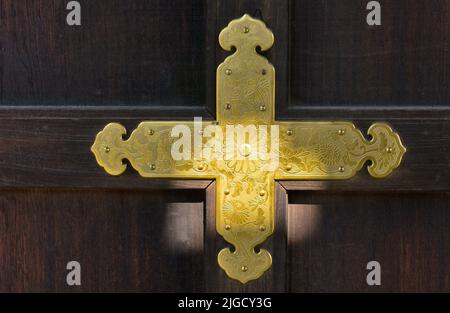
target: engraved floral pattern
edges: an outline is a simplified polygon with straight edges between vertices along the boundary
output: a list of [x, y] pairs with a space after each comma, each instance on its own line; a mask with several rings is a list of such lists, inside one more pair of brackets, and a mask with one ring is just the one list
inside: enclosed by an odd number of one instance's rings
[[223, 211], [223, 216], [227, 225], [236, 224], [240, 225], [248, 223], [251, 217], [250, 212], [246, 207], [243, 202], [236, 199], [224, 202]]

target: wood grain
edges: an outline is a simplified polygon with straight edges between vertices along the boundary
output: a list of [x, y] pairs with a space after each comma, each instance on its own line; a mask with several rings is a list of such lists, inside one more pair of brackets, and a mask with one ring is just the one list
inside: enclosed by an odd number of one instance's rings
[[0, 105], [142, 105], [157, 104], [163, 106], [200, 106], [207, 102], [213, 107], [213, 102], [206, 98], [207, 87], [214, 78], [214, 68], [207, 68], [210, 43], [207, 33], [207, 2], [200, 0], [179, 1], [141, 0], [126, 1], [114, 0], [81, 1], [82, 26], [69, 27], [66, 22], [68, 0], [45, 0], [27, 1], [5, 0], [0, 3], [2, 30], [1, 49]]
[[[289, 192], [290, 203], [288, 211], [288, 266], [290, 274], [290, 292], [450, 292], [450, 252], [448, 248], [448, 238], [450, 238], [449, 213], [450, 193], [440, 193], [356, 192], [350, 190], [346, 192]], [[369, 287], [366, 283], [366, 264], [373, 259], [381, 264], [382, 286]]]
[[[177, 192], [163, 191], [122, 190], [116, 189], [107, 190], [29, 189], [16, 189], [0, 191], [0, 292], [169, 292], [178, 291], [191, 292], [203, 290], [204, 275], [201, 261], [203, 248], [204, 196], [202, 191]], [[70, 287], [66, 285], [66, 264], [73, 259], [81, 263], [82, 286]]]
[[382, 26], [367, 26], [366, 17], [369, 11], [365, 9], [368, 1], [362, 0], [305, 1], [291, 1], [290, 30], [290, 90], [289, 105], [298, 106], [428, 106], [450, 106], [450, 90], [448, 86], [450, 71], [449, 47], [450, 43], [450, 11], [447, 0], [430, 0], [425, 2], [418, 0], [382, 0]]

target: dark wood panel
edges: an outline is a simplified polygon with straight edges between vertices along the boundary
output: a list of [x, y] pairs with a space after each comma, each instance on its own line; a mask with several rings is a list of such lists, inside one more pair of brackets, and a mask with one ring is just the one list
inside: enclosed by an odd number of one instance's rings
[[[450, 292], [450, 251], [447, 246], [450, 236], [450, 193], [359, 193], [352, 191], [339, 193], [327, 191], [328, 192], [289, 192], [288, 227], [288, 267], [290, 275], [290, 291], [295, 292], [444, 292]], [[374, 260], [381, 264], [381, 286], [369, 287], [366, 283], [367, 263]]]
[[212, 99], [207, 99], [207, 91], [214, 80], [213, 49], [216, 41], [210, 35], [207, 23], [207, 13], [212, 2], [200, 0], [179, 1], [151, 0], [113, 0], [79, 1], [82, 8], [82, 26], [70, 27], [66, 24], [66, 0], [5, 0], [0, 2], [2, 33], [0, 40], [1, 46], [0, 105], [127, 105], [202, 106], [208, 102], [213, 107]]
[[279, 110], [277, 115], [279, 120], [293, 120], [298, 119], [314, 121], [315, 120], [331, 120], [335, 119], [344, 120], [366, 120], [373, 121], [388, 120], [392, 121], [400, 119], [403, 120], [433, 120], [450, 121], [450, 106], [423, 106], [419, 107], [409, 106], [379, 106], [375, 107], [367, 106], [345, 106], [341, 107], [331, 106], [311, 106], [307, 107], [301, 106], [291, 106], [287, 107], [278, 105]]
[[[0, 112], [0, 186], [77, 187], [95, 188], [102, 187], [135, 187], [139, 186], [168, 187], [204, 188], [209, 182], [185, 182], [185, 186], [169, 181], [158, 181], [141, 179], [134, 170], [130, 169], [121, 177], [110, 177], [103, 169], [98, 166], [90, 149], [96, 134], [109, 122], [122, 122], [131, 132], [139, 123], [141, 118], [105, 119], [101, 116], [97, 118], [89, 114], [87, 118], [81, 110], [77, 116], [71, 111], [65, 113], [60, 111], [58, 117], [50, 118], [48, 115], [24, 118], [15, 118], [17, 110], [9, 110]], [[412, 119], [414, 120], [387, 120], [401, 136], [408, 150], [400, 167], [388, 178], [381, 180], [371, 179], [365, 171], [361, 171], [356, 178], [345, 182], [325, 183], [329, 186], [341, 184], [356, 189], [365, 187], [385, 189], [387, 188], [423, 190], [450, 190], [450, 154], [449, 123], [445, 120], [434, 119], [428, 120]], [[371, 124], [367, 120], [355, 120], [356, 125], [364, 131]]]
[[[203, 265], [200, 261], [203, 253], [204, 192], [163, 192], [108, 190], [89, 191], [85, 190], [29, 190], [21, 189], [9, 190], [1, 189], [0, 194], [0, 292], [65, 292], [80, 291], [98, 292], [201, 291], [203, 287]], [[82, 287], [67, 287], [66, 282], [66, 264], [73, 260], [80, 262], [82, 269]]]
[[382, 26], [368, 26], [366, 22], [368, 1], [358, 0], [301, 0], [291, 2], [290, 19], [291, 27], [289, 72], [290, 70], [290, 105], [338, 106], [353, 105], [387, 106], [394, 105], [450, 105], [450, 89], [448, 88], [450, 75], [450, 41], [450, 9], [446, 0], [382, 0]]

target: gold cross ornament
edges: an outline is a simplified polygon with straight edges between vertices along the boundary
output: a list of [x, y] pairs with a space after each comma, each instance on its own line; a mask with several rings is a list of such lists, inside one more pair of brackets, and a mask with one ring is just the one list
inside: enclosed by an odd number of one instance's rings
[[[275, 70], [265, 57], [257, 53], [256, 48], [260, 47], [263, 52], [270, 49], [274, 42], [273, 34], [262, 21], [245, 15], [239, 19], [234, 20], [220, 33], [219, 40], [221, 47], [228, 51], [236, 49], [217, 69], [217, 122], [205, 122], [199, 127], [195, 121], [181, 122], [142, 122], [127, 140], [122, 139], [127, 130], [120, 124], [110, 123], [97, 136], [92, 148], [98, 162], [110, 175], [121, 175], [126, 169], [125, 158], [142, 177], [170, 179], [215, 179], [217, 184], [216, 205], [216, 231], [235, 248], [222, 249], [218, 256], [218, 263], [228, 276], [243, 283], [259, 278], [272, 264], [272, 256], [266, 249], [254, 249], [274, 233], [274, 204], [275, 180], [340, 180], [352, 178], [362, 167], [366, 161], [371, 161], [367, 171], [375, 178], [387, 177], [399, 165], [406, 151], [399, 136], [385, 123], [374, 123], [369, 129], [370, 140], [365, 139], [361, 132], [350, 122], [279, 122], [275, 120]], [[255, 142], [261, 143], [265, 140], [270, 150], [264, 157], [255, 158]], [[244, 133], [240, 141], [230, 126], [238, 126]], [[181, 154], [183, 158], [174, 158], [173, 150]], [[194, 149], [182, 144], [193, 143]], [[228, 157], [221, 157], [226, 150]]]

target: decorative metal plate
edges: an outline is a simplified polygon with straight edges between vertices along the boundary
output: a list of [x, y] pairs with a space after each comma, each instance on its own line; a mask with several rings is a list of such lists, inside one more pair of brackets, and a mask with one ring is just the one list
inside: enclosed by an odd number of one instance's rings
[[[255, 247], [265, 241], [274, 232], [274, 180], [337, 179], [350, 179], [367, 161], [371, 161], [368, 171], [375, 178], [384, 178], [398, 167], [406, 150], [399, 137], [386, 123], [376, 123], [371, 126], [368, 133], [372, 138], [368, 141], [350, 122], [278, 122], [274, 120], [275, 70], [266, 58], [256, 52], [256, 46], [263, 51], [270, 49], [274, 42], [274, 36], [262, 21], [246, 16], [231, 22], [220, 34], [219, 40], [222, 47], [229, 52], [234, 46], [237, 50], [217, 68], [217, 122], [203, 123], [202, 129], [197, 129], [193, 122], [142, 122], [126, 141], [122, 139], [126, 132], [125, 127], [115, 123], [109, 124], [98, 134], [92, 149], [99, 164], [111, 175], [120, 175], [127, 169], [122, 160], [127, 159], [141, 176], [150, 178], [217, 179], [216, 224], [217, 230], [235, 249], [225, 248], [218, 255], [218, 263], [228, 276], [243, 283], [258, 278], [271, 267], [272, 259], [270, 254], [265, 248], [255, 252]], [[234, 125], [265, 127], [278, 126], [278, 144], [275, 152], [279, 154], [279, 160], [255, 160], [249, 157], [249, 144], [242, 144], [236, 148], [240, 156], [232, 159], [206, 158], [195, 160], [174, 160], [171, 154], [172, 147], [180, 138], [171, 136], [173, 126], [184, 124], [194, 134], [201, 134], [201, 142], [206, 145], [212, 139], [202, 135], [212, 126], [217, 127], [226, 133], [227, 126]], [[221, 138], [215, 138], [217, 144], [226, 150], [227, 143]], [[270, 168], [275, 163], [277, 168]]]

